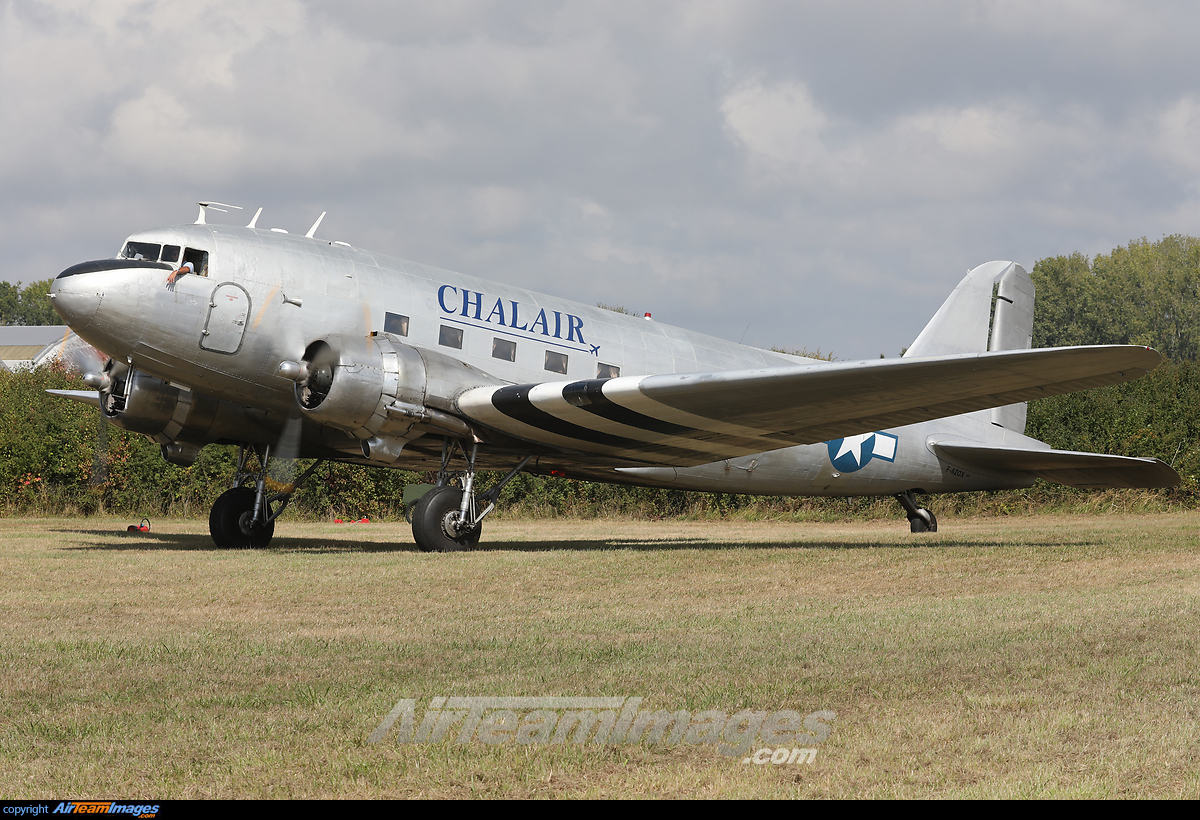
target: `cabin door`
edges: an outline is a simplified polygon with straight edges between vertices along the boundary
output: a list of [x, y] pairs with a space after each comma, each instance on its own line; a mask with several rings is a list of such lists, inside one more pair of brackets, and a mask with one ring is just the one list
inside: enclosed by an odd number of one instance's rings
[[232, 283], [223, 283], [215, 288], [210, 299], [208, 316], [201, 336], [200, 345], [202, 349], [231, 354], [236, 353], [241, 345], [247, 320], [251, 307], [251, 301], [248, 293], [242, 286]]

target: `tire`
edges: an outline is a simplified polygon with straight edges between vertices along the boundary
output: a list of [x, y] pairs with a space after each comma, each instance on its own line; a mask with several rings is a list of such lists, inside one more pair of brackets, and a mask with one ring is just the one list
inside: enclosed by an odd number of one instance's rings
[[414, 539], [419, 549], [425, 552], [453, 552], [473, 549], [478, 544], [482, 527], [478, 526], [467, 533], [454, 537], [447, 532], [447, 527], [461, 506], [462, 490], [451, 486], [443, 486], [430, 491], [415, 506], [412, 515], [412, 523]]
[[937, 532], [937, 522], [936, 518], [932, 512], [925, 508], [920, 508], [917, 514], [910, 518], [910, 530], [912, 533]]
[[429, 497], [435, 490], [431, 490], [416, 501], [407, 506], [405, 513], [405, 519], [411, 526], [420, 508]]
[[214, 504], [210, 513], [210, 534], [216, 546], [223, 548], [263, 548], [268, 546], [273, 537], [274, 521], [251, 528], [249, 523], [253, 516], [256, 492], [252, 488], [238, 487], [229, 490], [222, 494]]

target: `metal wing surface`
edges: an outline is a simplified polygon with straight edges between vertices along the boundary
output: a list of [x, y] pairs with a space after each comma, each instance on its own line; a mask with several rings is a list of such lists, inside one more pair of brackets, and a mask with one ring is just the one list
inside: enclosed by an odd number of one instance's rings
[[1138, 458], [1082, 452], [1041, 449], [1028, 449], [985, 445], [974, 442], [936, 442], [931, 446], [936, 454], [953, 460], [1001, 472], [1025, 472], [1035, 477], [1070, 486], [1091, 489], [1114, 488], [1160, 488], [1177, 486], [1181, 479], [1172, 467], [1157, 458]]
[[456, 401], [461, 415], [506, 434], [565, 452], [598, 454], [646, 464], [689, 466], [801, 444], [807, 444], [1136, 379], [1156, 367], [1162, 358], [1154, 349], [1137, 346], [1096, 346], [1013, 351], [847, 363], [816, 363], [777, 368], [663, 375], [477, 388], [464, 392]]

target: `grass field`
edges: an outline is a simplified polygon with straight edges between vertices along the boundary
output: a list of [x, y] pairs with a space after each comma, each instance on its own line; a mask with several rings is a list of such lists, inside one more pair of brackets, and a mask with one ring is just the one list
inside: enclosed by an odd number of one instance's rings
[[[214, 550], [202, 521], [156, 521], [151, 533], [127, 534], [116, 518], [0, 521], [0, 798], [659, 796], [736, 797], [1199, 797], [1200, 784], [1200, 514], [946, 520], [937, 535], [911, 536], [903, 520], [849, 524], [580, 521], [502, 521], [487, 527], [480, 552], [440, 555], [417, 553], [405, 524], [280, 524], [271, 550]], [[415, 698], [419, 716], [433, 696], [642, 696], [644, 709], [835, 711], [831, 732], [811, 764], [758, 765], [718, 754], [713, 745], [515, 745], [397, 743], [395, 732], [375, 746], [366, 739], [400, 698]]]

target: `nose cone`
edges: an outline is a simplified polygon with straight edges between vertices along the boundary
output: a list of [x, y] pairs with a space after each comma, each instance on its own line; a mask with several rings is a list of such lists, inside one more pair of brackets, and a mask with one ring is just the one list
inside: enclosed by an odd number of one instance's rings
[[99, 281], [94, 277], [86, 275], [70, 275], [74, 268], [68, 268], [53, 281], [50, 291], [51, 304], [56, 313], [77, 333], [87, 328], [96, 314], [103, 296]]

